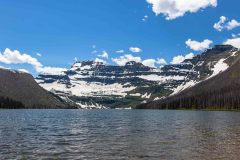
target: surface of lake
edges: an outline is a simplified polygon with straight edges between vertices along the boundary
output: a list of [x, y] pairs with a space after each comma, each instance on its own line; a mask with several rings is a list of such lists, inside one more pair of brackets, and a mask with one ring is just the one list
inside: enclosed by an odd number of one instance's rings
[[0, 159], [92, 159], [115, 159], [147, 159], [145, 160], [157, 159], [240, 159], [240, 112], [218, 112], [196, 111], [171, 111], [149, 110], [0, 110]]

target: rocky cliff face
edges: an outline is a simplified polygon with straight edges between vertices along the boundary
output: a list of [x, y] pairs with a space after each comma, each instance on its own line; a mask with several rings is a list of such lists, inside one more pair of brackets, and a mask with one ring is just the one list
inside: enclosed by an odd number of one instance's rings
[[119, 66], [105, 65], [102, 63], [90, 61], [77, 62], [73, 64], [69, 70], [59, 75], [39, 75], [35, 80], [44, 88], [62, 97], [71, 99], [77, 103], [83, 108], [124, 108], [133, 107], [137, 104], [160, 99], [172, 95], [176, 94], [187, 88], [193, 86], [199, 82], [214, 76], [225, 70], [232, 65], [237, 49], [228, 45], [218, 45], [213, 48], [208, 50], [203, 53], [196, 56], [192, 59], [186, 59], [183, 63], [175, 65], [167, 65], [160, 68], [152, 68], [142, 65], [144, 64], [133, 62], [129, 62], [124, 66]]

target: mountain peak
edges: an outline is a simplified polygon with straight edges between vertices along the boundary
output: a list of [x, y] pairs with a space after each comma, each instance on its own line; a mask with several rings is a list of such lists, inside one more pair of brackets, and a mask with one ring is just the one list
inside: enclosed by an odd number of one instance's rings
[[142, 63], [134, 61], [130, 61], [126, 63], [125, 66], [138, 66], [139, 67], [144, 66]]
[[82, 66], [89, 66], [87, 65], [92, 66], [104, 65], [104, 63], [103, 62], [99, 62], [93, 61], [89, 60], [91, 61], [83, 61], [81, 62]]
[[202, 54], [217, 54], [225, 52], [235, 51], [239, 50], [231, 45], [216, 45], [212, 48], [207, 50]]
[[238, 49], [236, 48], [231, 45], [216, 45], [212, 48], [224, 50], [227, 50]]
[[89, 61], [78, 61], [74, 63], [71, 67], [73, 69], [81, 69], [79, 70], [84, 69], [88, 69], [98, 66], [102, 66], [105, 64], [101, 62], [97, 62], [88, 60]]

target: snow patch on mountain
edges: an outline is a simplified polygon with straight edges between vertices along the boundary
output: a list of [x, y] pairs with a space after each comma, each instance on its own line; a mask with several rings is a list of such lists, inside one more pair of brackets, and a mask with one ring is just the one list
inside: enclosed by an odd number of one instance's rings
[[145, 93], [145, 94], [140, 97], [142, 98], [150, 99], [148, 98], [150, 98], [152, 94], [151, 93], [147, 94], [149, 93]]
[[138, 76], [139, 78], [151, 81], [154, 81], [165, 82], [169, 80], [184, 80], [185, 77], [183, 76], [161, 76], [153, 74], [151, 75], [144, 75]]
[[221, 72], [225, 71], [229, 66], [228, 64], [224, 62], [226, 59], [220, 59], [214, 66], [211, 70], [213, 71], [212, 75], [208, 77], [208, 79], [213, 77], [220, 73]]
[[126, 87], [126, 85], [123, 85], [118, 83], [110, 84], [106, 84], [94, 82], [95, 83], [89, 83], [85, 81], [71, 81], [71, 87], [68, 87], [64, 84], [58, 82], [48, 83], [40, 83], [41, 86], [49, 91], [53, 89], [57, 91], [68, 93], [71, 95], [80, 96], [78, 97], [95, 96], [108, 96], [110, 95], [115, 96], [119, 96], [124, 97], [127, 95], [127, 91], [128, 92], [136, 88], [137, 87], [132, 86]]
[[197, 84], [197, 82], [192, 80], [190, 81], [185, 83], [185, 82], [178, 86], [177, 88], [173, 89], [173, 94], [172, 92], [170, 96], [177, 94], [184, 90], [193, 86]]
[[106, 109], [109, 107], [106, 107], [100, 104], [96, 103], [88, 103], [90, 104], [86, 103], [77, 103], [78, 106], [82, 109]]
[[132, 93], [134, 94], [129, 94], [130, 96], [139, 97], [142, 95], [139, 93]]

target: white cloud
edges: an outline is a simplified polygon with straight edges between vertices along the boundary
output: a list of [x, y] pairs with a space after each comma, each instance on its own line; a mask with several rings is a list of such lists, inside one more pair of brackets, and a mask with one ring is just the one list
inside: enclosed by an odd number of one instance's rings
[[240, 26], [240, 22], [236, 21], [238, 20], [232, 19], [231, 21], [225, 22], [227, 21], [227, 17], [223, 16], [221, 16], [219, 21], [216, 23], [215, 23], [213, 27], [220, 32], [221, 31], [225, 30], [223, 29], [231, 30], [235, 28]]
[[74, 60], [75, 62], [78, 61], [77, 57], [75, 57]]
[[156, 61], [157, 64], [162, 65], [166, 65], [168, 63], [162, 58], [158, 58]]
[[239, 22], [234, 19], [230, 21], [229, 21], [226, 26], [227, 29], [230, 30], [234, 29], [235, 28], [240, 26], [240, 22]]
[[213, 42], [213, 41], [206, 39], [204, 41], [200, 42], [189, 39], [185, 42], [188, 47], [195, 51], [203, 51], [209, 48], [210, 46]]
[[194, 55], [193, 53], [188, 53], [190, 54], [185, 55], [185, 59], [191, 59], [195, 56]]
[[49, 66], [45, 67], [39, 67], [35, 68], [37, 72], [48, 75], [59, 75], [64, 74], [65, 70], [66, 71], [68, 70], [66, 68], [52, 67]]
[[30, 64], [34, 66], [35, 67], [41, 67], [42, 65], [37, 59], [30, 56], [30, 55], [23, 53], [25, 54], [22, 54], [17, 50], [12, 51], [8, 48], [7, 47], [3, 53], [0, 53], [0, 62], [7, 64]]
[[25, 69], [18, 69], [18, 71], [26, 73], [29, 73], [29, 71]]
[[153, 59], [150, 59], [142, 60], [142, 58], [137, 56], [136, 57], [130, 54], [126, 54], [117, 58], [112, 58], [112, 61], [116, 63], [116, 64], [120, 66], [124, 66], [127, 62], [133, 61], [141, 63], [146, 66], [151, 67], [155, 67], [155, 64], [164, 65], [166, 65], [167, 64], [165, 60], [163, 58], [159, 59], [159, 57], [157, 60]]
[[197, 12], [202, 9], [206, 8], [210, 6], [215, 7], [217, 6], [217, 0], [146, 0], [148, 3], [152, 5], [152, 9], [155, 14], [158, 15], [162, 14], [168, 20], [176, 19], [177, 18], [183, 16], [188, 12], [193, 13]]
[[136, 57], [130, 54], [126, 54], [126, 55], [121, 56], [117, 58], [112, 58], [112, 61], [116, 63], [116, 64], [120, 66], [124, 66], [126, 63], [130, 61], [141, 62], [141, 57]]
[[22, 54], [17, 50], [15, 50], [13, 51], [7, 48], [6, 48], [4, 52], [2, 53], [0, 53], [0, 62], [7, 64], [28, 64], [32, 65], [37, 72], [47, 74], [60, 74], [58, 73], [62, 72], [67, 70], [65, 68], [49, 67], [44, 67], [37, 59], [32, 57], [29, 55], [24, 53]]
[[108, 59], [108, 53], [105, 51], [101, 51], [103, 52], [99, 55], [97, 56]]
[[43, 55], [39, 53], [35, 54], [40, 57]]
[[104, 60], [97, 58], [96, 57], [95, 62], [99, 62], [105, 64], [106, 64], [108, 63]]
[[223, 43], [226, 44], [231, 45], [235, 47], [240, 49], [240, 37], [234, 37], [236, 38], [228, 39]]
[[224, 26], [223, 26], [225, 22], [227, 19], [225, 16], [221, 16], [219, 21], [218, 22], [213, 25], [215, 26], [213, 26], [216, 30], [221, 31], [224, 29]]
[[128, 49], [132, 52], [137, 53], [142, 51], [142, 49], [137, 47], [131, 47]]
[[154, 59], [145, 59], [147, 60], [143, 60], [142, 63], [144, 65], [150, 67], [155, 67], [156, 60]]
[[171, 63], [172, 64], [177, 64], [182, 63], [185, 59], [185, 57], [181, 55], [173, 57], [173, 59]]
[[159, 64], [160, 66], [165, 65], [168, 63], [162, 58], [158, 58], [157, 60], [153, 59], [147, 59], [142, 61], [142, 64], [149, 67], [155, 68], [156, 66], [154, 65]]
[[92, 45], [92, 48], [95, 49], [96, 47], [96, 45]]
[[124, 50], [117, 50], [116, 53], [124, 53]]
[[148, 19], [148, 15], [145, 15], [142, 19], [142, 21], [146, 21]]
[[171, 63], [172, 64], [178, 64], [182, 63], [185, 59], [191, 59], [195, 56], [194, 55], [193, 53], [190, 53], [184, 56], [180, 55], [173, 57], [173, 59]]

